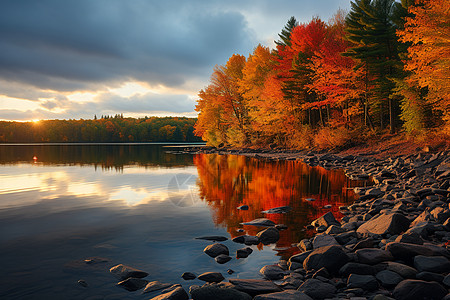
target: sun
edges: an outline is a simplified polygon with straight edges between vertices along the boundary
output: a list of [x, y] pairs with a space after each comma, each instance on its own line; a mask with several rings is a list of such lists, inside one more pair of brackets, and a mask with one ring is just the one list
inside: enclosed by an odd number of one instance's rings
[[34, 123], [35, 123], [35, 124], [40, 122], [40, 120], [38, 119], [32, 119], [34, 120], [30, 120]]

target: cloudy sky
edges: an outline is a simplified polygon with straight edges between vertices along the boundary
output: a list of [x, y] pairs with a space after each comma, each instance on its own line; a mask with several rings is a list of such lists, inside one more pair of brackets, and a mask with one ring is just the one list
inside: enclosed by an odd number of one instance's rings
[[315, 15], [326, 21], [340, 8], [349, 10], [351, 0], [131, 0], [1, 0], [0, 5], [0, 120], [75, 119], [111, 114], [121, 113], [125, 116], [196, 116], [194, 109], [198, 91], [208, 84], [210, 74], [215, 64], [224, 64], [233, 53], [248, 55], [258, 43], [271, 47], [289, 18], [294, 15], [300, 22], [307, 22]]

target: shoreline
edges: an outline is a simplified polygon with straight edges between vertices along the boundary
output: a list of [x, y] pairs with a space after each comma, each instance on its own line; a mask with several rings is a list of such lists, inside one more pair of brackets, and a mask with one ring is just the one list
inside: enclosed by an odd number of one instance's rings
[[[352, 149], [336, 153], [327, 153], [310, 151], [235, 149], [206, 147], [202, 149], [184, 148], [181, 153], [207, 153], [240, 155], [267, 160], [283, 160], [302, 161], [311, 166], [320, 166], [326, 169], [343, 169], [350, 179], [373, 178], [374, 186], [354, 189], [359, 196], [350, 206], [339, 208], [344, 217], [338, 223], [329, 212], [312, 223], [317, 232], [312, 238], [299, 241], [298, 247], [302, 252], [291, 257], [289, 261], [263, 267], [260, 272], [266, 280], [250, 281], [230, 278], [230, 283], [211, 283], [191, 288], [191, 295], [201, 295], [212, 292], [220, 294], [229, 289], [247, 292], [250, 285], [253, 290], [268, 284], [278, 291], [274, 294], [262, 290], [252, 299], [421, 299], [426, 296], [432, 299], [450, 299], [450, 210], [450, 151], [429, 152], [429, 148], [417, 149], [417, 153], [401, 153], [394, 156], [387, 155], [375, 156], [385, 151], [360, 152], [354, 156]], [[208, 299], [197, 296], [192, 299]], [[415, 295], [410, 292], [418, 289]]]

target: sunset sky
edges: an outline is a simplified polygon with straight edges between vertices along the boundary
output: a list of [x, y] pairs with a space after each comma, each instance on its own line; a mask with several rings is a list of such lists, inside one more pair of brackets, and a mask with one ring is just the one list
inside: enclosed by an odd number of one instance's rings
[[233, 53], [248, 55], [258, 43], [271, 47], [289, 18], [294, 15], [300, 22], [307, 22], [315, 15], [326, 21], [340, 8], [350, 10], [350, 0], [247, 0], [207, 0], [132, 0], [22, 0], [5, 0], [0, 2], [0, 120], [73, 119], [120, 113], [127, 117], [160, 116], [196, 116], [194, 109], [198, 91], [207, 84], [214, 65], [224, 64]]

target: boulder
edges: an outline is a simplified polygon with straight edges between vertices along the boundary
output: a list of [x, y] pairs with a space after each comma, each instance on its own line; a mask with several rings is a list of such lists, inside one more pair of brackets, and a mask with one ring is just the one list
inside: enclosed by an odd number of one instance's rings
[[229, 251], [228, 247], [223, 244], [220, 243], [216, 243], [214, 244], [209, 245], [202, 251], [206, 254], [213, 258], [214, 258], [222, 254], [229, 256]]
[[247, 279], [229, 279], [229, 282], [234, 285], [234, 287], [238, 290], [246, 293], [253, 297], [260, 294], [265, 294], [277, 292], [281, 292], [281, 288], [279, 287], [271, 281], [267, 280]]
[[406, 243], [391, 242], [386, 245], [386, 249], [393, 255], [395, 259], [404, 261], [408, 262], [412, 262], [414, 257], [418, 255], [431, 256], [442, 256], [449, 257], [450, 253], [444, 248], [432, 244], [428, 244], [424, 243], [423, 245], [410, 244]]
[[279, 265], [267, 265], [262, 268], [261, 268], [259, 272], [266, 278], [270, 280], [277, 280], [283, 278], [286, 273]]
[[386, 270], [392, 271], [407, 279], [411, 279], [415, 278], [418, 271], [415, 269], [409, 266], [397, 262], [393, 262], [389, 261], [390, 262], [387, 262]]
[[389, 234], [394, 235], [399, 234], [405, 231], [409, 228], [410, 222], [408, 218], [403, 215], [399, 213], [392, 213], [390, 214], [380, 214], [379, 216], [372, 219], [361, 225], [357, 230], [358, 233], [363, 234], [373, 234], [380, 235]]
[[333, 236], [326, 234], [319, 234], [315, 236], [312, 242], [313, 249], [317, 249], [321, 247], [336, 245], [340, 245], [339, 244], [335, 239]]
[[177, 287], [171, 291], [167, 292], [155, 297], [154, 297], [149, 300], [187, 300], [190, 298], [189, 297], [185, 290], [180, 286], [178, 287]]
[[276, 228], [272, 227], [270, 227], [258, 233], [257, 236], [260, 242], [266, 245], [270, 244], [275, 243], [279, 240], [280, 236], [279, 232]]
[[294, 290], [285, 290], [287, 291], [280, 292], [261, 295], [256, 296], [253, 300], [290, 300], [294, 299], [299, 300], [313, 300], [311, 297], [302, 292]]
[[271, 227], [276, 225], [274, 222], [268, 219], [264, 218], [259, 218], [254, 220], [253, 220], [249, 222], [240, 223], [240, 224], [245, 225], [259, 226], [264, 227]]
[[386, 261], [390, 261], [394, 260], [392, 254], [388, 251], [383, 250], [375, 248], [366, 248], [364, 249], [360, 249], [355, 252], [356, 253], [358, 262], [365, 264], [373, 265]]
[[208, 282], [213, 282], [218, 283], [224, 280], [225, 279], [221, 273], [215, 272], [206, 272], [196, 277], [200, 280]]
[[333, 234], [331, 235], [340, 234], [345, 232], [347, 231], [339, 226], [335, 225], [332, 225], [324, 232], [329, 235]]
[[394, 287], [404, 279], [404, 278], [395, 272], [388, 270], [385, 270], [378, 272], [375, 277], [380, 283], [383, 287], [388, 288], [392, 288]]
[[420, 280], [407, 279], [399, 283], [395, 288], [393, 292], [393, 295], [396, 300], [427, 299], [430, 300], [441, 300], [447, 294], [447, 290], [439, 284], [435, 282], [428, 282]]
[[434, 281], [440, 283], [442, 283], [444, 276], [441, 274], [430, 272], [425, 271], [416, 274], [416, 279], [420, 280], [429, 281]]
[[369, 275], [373, 275], [377, 272], [375, 267], [370, 265], [352, 262], [348, 262], [348, 263], [341, 267], [340, 271], [339, 269], [339, 274], [342, 276], [346, 277], [350, 275], [350, 274]]
[[431, 257], [420, 255], [418, 255], [414, 257], [414, 266], [417, 270], [421, 272], [424, 271], [438, 273], [450, 272], [450, 262], [446, 257], [440, 256], [435, 256]]
[[148, 281], [144, 279], [140, 278], [134, 278], [130, 277], [126, 279], [117, 283], [117, 285], [124, 288], [129, 291], [135, 291], [143, 288], [147, 285]]
[[334, 237], [339, 244], [344, 245], [357, 238], [357, 234], [356, 231], [348, 231], [334, 236]]
[[293, 209], [289, 206], [282, 206], [280, 207], [272, 208], [268, 210], [263, 211], [260, 213], [271, 214], [283, 214], [288, 212], [292, 210]]
[[189, 272], [185, 272], [180, 276], [185, 280], [192, 280], [198, 277], [193, 273]]
[[333, 225], [340, 226], [340, 223], [336, 220], [334, 216], [331, 212], [327, 212], [327, 213], [315, 220], [311, 223], [314, 227], [318, 227], [322, 225], [328, 228], [329, 226]]
[[249, 247], [245, 247], [247, 248], [238, 249], [236, 253], [236, 258], [246, 258], [254, 251]]
[[302, 239], [297, 245], [298, 248], [303, 251], [308, 251], [313, 249], [312, 243], [311, 243], [309, 239]]
[[423, 241], [419, 233], [415, 232], [407, 232], [403, 234], [398, 236], [395, 240], [397, 242], [405, 243], [409, 243], [421, 245], [423, 244]]
[[329, 283], [322, 282], [321, 280], [315, 279], [307, 279], [298, 289], [298, 291], [302, 292], [314, 299], [319, 299], [332, 298], [336, 292], [336, 287], [333, 285]]
[[234, 242], [242, 244], [251, 245], [256, 245], [260, 243], [259, 238], [255, 236], [244, 235], [240, 236], [239, 236], [231, 240]]
[[215, 257], [216, 262], [220, 264], [224, 264], [231, 260], [232, 258], [230, 256], [223, 254], [221, 254]]
[[240, 291], [235, 288], [233, 284], [227, 283], [218, 283], [220, 284], [213, 283], [207, 284], [200, 287], [194, 287], [196, 288], [191, 287], [190, 292], [193, 300], [208, 300], [212, 299], [219, 300], [250, 300], [253, 298], [246, 293]]
[[361, 289], [372, 291], [378, 289], [378, 283], [376, 279], [373, 275], [368, 275], [350, 274], [347, 281], [347, 288], [363, 288]]
[[448, 276], [445, 276], [442, 282], [443, 282], [443, 284], [449, 288], [450, 288], [450, 274], [446, 275]]
[[121, 264], [120, 264], [110, 268], [110, 272], [118, 278], [122, 280], [124, 280], [130, 277], [137, 278], [143, 278], [149, 275], [148, 274], [148, 273], [144, 271], [128, 266]]
[[304, 261], [309, 255], [312, 251], [311, 249], [310, 251], [308, 251], [294, 255], [289, 258], [288, 263], [293, 262], [294, 262], [298, 263], [303, 264]]
[[446, 219], [450, 217], [450, 210], [442, 207], [435, 207], [430, 213], [435, 220], [435, 221], [439, 223], [443, 223]]
[[148, 293], [159, 290], [165, 289], [173, 285], [168, 283], [163, 283], [159, 281], [153, 281], [147, 283], [142, 293]]
[[310, 253], [303, 263], [304, 269], [308, 271], [311, 270], [318, 270], [324, 267], [332, 274], [337, 274], [340, 268], [349, 261], [348, 256], [340, 246], [329, 246], [325, 247], [322, 247], [315, 250]]

